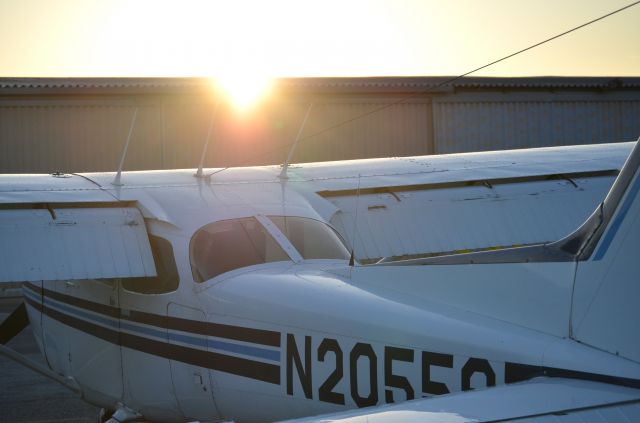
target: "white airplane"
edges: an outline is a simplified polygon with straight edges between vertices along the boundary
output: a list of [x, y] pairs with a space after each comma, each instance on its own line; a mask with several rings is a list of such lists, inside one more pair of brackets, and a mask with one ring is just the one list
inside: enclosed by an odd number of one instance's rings
[[[111, 423], [140, 419], [156, 421], [272, 421], [364, 408], [315, 419], [455, 421], [476, 416], [479, 421], [598, 410], [603, 406], [640, 417], [640, 342], [635, 324], [638, 319], [635, 251], [639, 240], [638, 202], [640, 147], [621, 144], [297, 165], [283, 173], [275, 166], [232, 169], [195, 179], [192, 170], [139, 172], [94, 174], [0, 175], [0, 282], [23, 282], [24, 304], [0, 325], [0, 339], [4, 344], [29, 323], [49, 368], [31, 362], [2, 345], [1, 352], [78, 392], [86, 401], [105, 408]], [[493, 249], [500, 245], [524, 247], [451, 255], [441, 253]], [[606, 193], [632, 147], [633, 151], [603, 202]], [[376, 264], [360, 265], [352, 258], [357, 257]]]

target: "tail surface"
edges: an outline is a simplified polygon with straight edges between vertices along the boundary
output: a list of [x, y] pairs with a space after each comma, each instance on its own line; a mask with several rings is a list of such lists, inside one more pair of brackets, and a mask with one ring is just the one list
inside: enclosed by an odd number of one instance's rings
[[637, 327], [640, 320], [640, 199], [638, 195], [640, 189], [640, 142], [633, 150], [601, 207], [601, 223], [585, 245], [580, 254], [575, 279], [571, 318], [571, 329], [572, 337], [580, 342], [640, 363], [640, 332]]

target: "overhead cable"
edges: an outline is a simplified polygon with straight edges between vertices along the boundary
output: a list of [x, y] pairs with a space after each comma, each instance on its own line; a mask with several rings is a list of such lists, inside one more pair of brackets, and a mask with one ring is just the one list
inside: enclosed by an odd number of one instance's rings
[[[378, 107], [327, 127], [317, 132], [311, 134], [299, 139], [297, 142], [301, 143], [345, 125], [407, 101], [418, 96], [430, 93], [444, 86], [481, 70], [489, 67], [557, 39], [602, 20], [635, 6], [640, 4], [640, 0], [634, 2], [565, 31], [498, 59], [457, 76], [448, 79], [437, 84], [433, 87], [415, 91], [410, 94]], [[258, 159], [273, 154], [274, 152], [290, 148], [292, 142], [283, 146], [270, 150], [266, 152], [249, 158], [251, 160]], [[208, 176], [221, 172], [230, 168], [226, 167], [209, 174]]]

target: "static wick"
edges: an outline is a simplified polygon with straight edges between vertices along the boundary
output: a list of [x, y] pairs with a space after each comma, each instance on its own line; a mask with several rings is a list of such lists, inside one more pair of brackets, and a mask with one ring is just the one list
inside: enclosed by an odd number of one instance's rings
[[209, 126], [207, 135], [201, 156], [198, 168], [195, 176], [199, 178], [203, 177], [203, 168], [204, 162], [208, 148], [209, 142], [213, 132], [215, 117], [220, 102], [216, 102], [212, 112]]
[[121, 175], [124, 163], [127, 153], [132, 135], [135, 125], [137, 117], [138, 112], [138, 108], [136, 108], [132, 119], [127, 139], [121, 158], [117, 173], [112, 185], [117, 186], [122, 186], [121, 179]]
[[292, 157], [302, 133], [314, 103], [311, 103], [308, 108], [295, 140], [293, 144], [283, 165], [282, 171], [279, 176], [280, 179], [288, 179], [287, 170]]

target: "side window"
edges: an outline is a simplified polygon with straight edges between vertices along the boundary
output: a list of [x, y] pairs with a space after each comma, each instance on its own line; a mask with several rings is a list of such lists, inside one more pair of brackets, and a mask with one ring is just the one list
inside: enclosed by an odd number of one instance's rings
[[223, 273], [239, 268], [264, 263], [291, 260], [280, 246], [255, 218], [243, 218], [215, 222], [207, 225], [198, 230], [192, 238], [190, 244], [190, 260], [194, 281], [203, 282]]
[[150, 244], [156, 268], [157, 276], [153, 277], [126, 278], [122, 280], [123, 288], [132, 292], [146, 294], [160, 294], [175, 291], [178, 287], [179, 281], [179, 277], [172, 246], [170, 242], [165, 239], [155, 236], [149, 235]]

